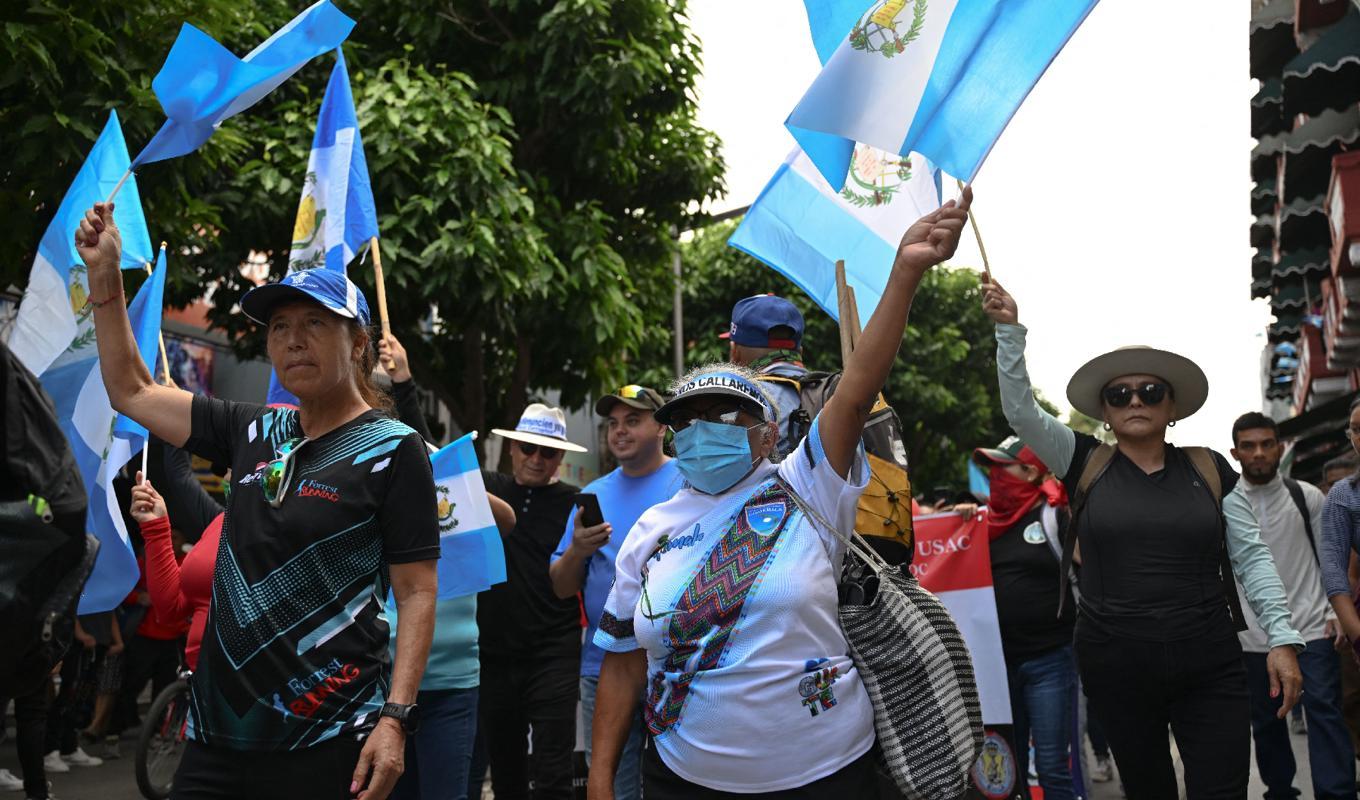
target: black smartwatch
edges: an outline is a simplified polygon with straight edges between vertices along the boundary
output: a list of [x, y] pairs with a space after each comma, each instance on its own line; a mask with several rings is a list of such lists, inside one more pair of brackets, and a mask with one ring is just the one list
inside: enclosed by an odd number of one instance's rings
[[401, 704], [388, 702], [384, 704], [380, 712], [380, 717], [389, 717], [395, 719], [406, 734], [415, 734], [419, 727], [418, 704]]

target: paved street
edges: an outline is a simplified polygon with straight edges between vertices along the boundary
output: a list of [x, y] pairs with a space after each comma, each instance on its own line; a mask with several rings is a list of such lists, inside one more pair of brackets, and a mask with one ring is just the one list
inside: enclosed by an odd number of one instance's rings
[[[141, 796], [136, 786], [132, 761], [135, 739], [125, 738], [120, 746], [124, 757], [93, 768], [74, 768], [68, 773], [51, 776], [55, 800], [140, 800]], [[1311, 797], [1312, 791], [1307, 766], [1307, 746], [1305, 736], [1291, 736], [1300, 771], [1294, 786], [1302, 792], [1302, 797]], [[1095, 785], [1092, 800], [1119, 800], [1122, 796], [1117, 782]], [[19, 774], [12, 737], [6, 744], [0, 747], [0, 766]], [[1261, 797], [1264, 791], [1256, 775], [1253, 762], [1252, 781], [1248, 796], [1253, 800]], [[8, 794], [0, 793], [0, 800], [6, 797], [21, 797], [18, 793]], [[12, 720], [9, 720], [11, 738], [13, 734]], [[486, 798], [492, 797], [488, 789]]]

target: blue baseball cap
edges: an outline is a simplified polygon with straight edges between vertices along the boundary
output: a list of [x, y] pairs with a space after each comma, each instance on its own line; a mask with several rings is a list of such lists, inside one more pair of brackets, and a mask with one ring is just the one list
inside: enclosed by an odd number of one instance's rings
[[280, 303], [300, 299], [307, 299], [318, 303], [341, 317], [352, 319], [367, 327], [371, 322], [369, 307], [361, 290], [341, 272], [324, 268], [294, 271], [278, 282], [255, 287], [241, 298], [240, 307], [247, 317], [260, 324], [267, 324], [273, 308]]
[[[741, 299], [732, 309], [730, 331], [720, 336], [742, 346], [766, 348], [799, 349], [804, 331], [804, 319], [796, 307], [789, 300], [770, 294], [763, 294]], [[781, 326], [790, 328], [793, 333], [793, 339], [772, 338], [770, 334], [772, 329]]]

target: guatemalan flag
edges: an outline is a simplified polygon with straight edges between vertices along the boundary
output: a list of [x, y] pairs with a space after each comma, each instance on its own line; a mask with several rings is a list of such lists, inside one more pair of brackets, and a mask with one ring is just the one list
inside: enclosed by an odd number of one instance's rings
[[506, 568], [502, 541], [491, 511], [473, 443], [476, 433], [469, 433], [430, 456], [438, 495], [437, 508], [442, 552], [437, 564], [438, 598], [442, 600], [483, 591], [506, 580]]
[[[323, 267], [343, 273], [362, 247], [379, 233], [375, 204], [349, 79], [342, 52], [337, 47], [336, 60], [320, 110], [295, 224], [288, 272]], [[272, 372], [267, 402], [297, 404], [297, 400], [281, 386]]]
[[[843, 35], [837, 49], [786, 121], [787, 127], [827, 181], [838, 190], [845, 185], [856, 143], [864, 143], [895, 154], [921, 153], [947, 173], [970, 181], [1008, 122], [1053, 59], [1094, 6], [1097, 0], [878, 0], [868, 5]], [[809, 17], [815, 26], [822, 19], [823, 31], [813, 30], [814, 42], [847, 21], [836, 0], [809, 0]], [[812, 6], [835, 6], [818, 16]]]
[[835, 262], [844, 259], [847, 283], [854, 289], [861, 320], [868, 321], [881, 297], [902, 235], [915, 220], [941, 206], [939, 172], [917, 153], [905, 158], [862, 145], [854, 150], [851, 173], [844, 189], [834, 191], [805, 154], [795, 147], [751, 206], [728, 244], [757, 258], [794, 282], [833, 318], [839, 320]]
[[241, 59], [198, 28], [185, 23], [152, 87], [168, 119], [131, 165], [135, 169], [143, 164], [185, 155], [205, 143], [223, 121], [251, 107], [316, 56], [336, 48], [347, 38], [355, 23], [327, 0], [319, 0]]
[[[86, 528], [102, 542], [95, 565], [78, 605], [79, 613], [95, 613], [117, 607], [136, 583], [138, 570], [112, 484], [113, 475], [144, 445], [145, 431], [129, 421], [120, 424], [107, 396], [99, 366], [86, 270], [74, 247], [74, 233], [87, 208], [104, 199], [129, 167], [129, 156], [116, 115], [112, 115], [65, 196], [41, 242], [9, 345], [31, 371], [35, 373], [53, 400], [61, 427], [69, 442], [89, 496]], [[123, 242], [123, 268], [142, 268], [152, 260], [152, 249], [134, 177], [127, 182], [114, 209]], [[143, 360], [153, 367], [160, 328], [164, 280], [163, 265], [143, 284], [128, 312]]]

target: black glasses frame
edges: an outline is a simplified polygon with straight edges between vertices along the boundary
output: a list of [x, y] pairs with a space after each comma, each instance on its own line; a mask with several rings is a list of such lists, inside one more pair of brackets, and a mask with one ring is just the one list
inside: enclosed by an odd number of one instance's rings
[[527, 442], [519, 442], [518, 447], [521, 453], [527, 457], [531, 457], [536, 453], [541, 453], [541, 457], [550, 461], [563, 456], [565, 451], [561, 449]]
[[1134, 387], [1126, 385], [1108, 386], [1102, 392], [1102, 396], [1106, 404], [1115, 408], [1123, 408], [1130, 405], [1135, 394], [1139, 397], [1142, 403], [1147, 406], [1156, 406], [1165, 400], [1170, 392], [1169, 384], [1158, 382], [1147, 382]]

